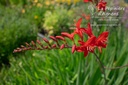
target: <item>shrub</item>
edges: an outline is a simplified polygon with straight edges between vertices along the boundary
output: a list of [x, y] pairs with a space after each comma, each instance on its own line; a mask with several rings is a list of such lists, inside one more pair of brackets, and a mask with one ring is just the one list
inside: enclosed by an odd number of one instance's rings
[[27, 19], [25, 18], [27, 17], [22, 16], [19, 11], [10, 9], [11, 8], [6, 8], [1, 6], [0, 9], [1, 12], [0, 13], [1, 18], [0, 21], [1, 22], [0, 25], [0, 66], [2, 63], [7, 64], [9, 63], [9, 60], [8, 55], [12, 54], [13, 50], [13, 49], [22, 44], [24, 44], [24, 42], [28, 42], [26, 41], [31, 42], [29, 41], [33, 39], [34, 41], [36, 38], [37, 33], [37, 29], [34, 29], [37, 27], [33, 24], [32, 24], [31, 20]]
[[62, 9], [64, 8], [60, 8], [53, 11], [54, 12], [48, 11], [45, 13], [44, 23], [43, 26], [46, 31], [47, 29], [48, 34], [56, 34], [54, 35], [61, 33], [63, 31], [71, 31], [69, 29], [70, 27], [73, 23], [70, 22], [73, 21], [73, 11], [72, 10]]

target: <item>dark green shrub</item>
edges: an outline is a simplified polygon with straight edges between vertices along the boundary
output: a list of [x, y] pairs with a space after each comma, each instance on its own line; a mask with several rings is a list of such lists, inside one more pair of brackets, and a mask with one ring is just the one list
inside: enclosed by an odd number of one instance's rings
[[0, 64], [4, 63], [7, 64], [9, 63], [9, 59], [8, 56], [13, 53], [13, 51], [17, 46], [21, 46], [20, 45], [25, 43], [26, 42], [30, 42], [32, 40], [36, 40], [37, 34], [36, 24], [35, 26], [32, 21], [25, 16], [23, 16], [20, 14], [22, 13], [16, 10], [13, 10], [9, 8], [0, 7], [0, 19], [1, 17], [0, 22], [1, 22], [0, 25]]

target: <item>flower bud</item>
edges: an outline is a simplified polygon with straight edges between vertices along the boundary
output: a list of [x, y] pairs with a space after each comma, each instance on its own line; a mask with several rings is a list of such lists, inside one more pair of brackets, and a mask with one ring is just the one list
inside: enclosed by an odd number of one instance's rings
[[65, 46], [65, 44], [62, 44], [60, 47], [61, 51]]

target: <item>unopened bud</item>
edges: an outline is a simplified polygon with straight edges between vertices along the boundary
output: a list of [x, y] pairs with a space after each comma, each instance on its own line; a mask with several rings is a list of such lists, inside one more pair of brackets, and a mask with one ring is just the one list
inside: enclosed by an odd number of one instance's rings
[[62, 44], [60, 47], [61, 51], [65, 46], [65, 44]]
[[53, 43], [52, 48], [55, 48], [56, 46], [56, 44], [54, 44]]
[[64, 41], [65, 39], [61, 36], [56, 36], [56, 38]]
[[45, 38], [42, 39], [47, 43], [49, 43], [49, 41]]
[[52, 40], [57, 41], [57, 40], [54, 36], [50, 36], [50, 37]]

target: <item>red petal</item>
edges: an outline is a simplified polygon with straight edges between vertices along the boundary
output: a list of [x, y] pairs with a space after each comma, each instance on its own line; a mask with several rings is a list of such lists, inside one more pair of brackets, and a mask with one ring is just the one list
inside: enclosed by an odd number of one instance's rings
[[78, 40], [78, 42], [80, 45], [84, 45], [85, 42], [84, 42], [80, 40]]
[[84, 46], [94, 45], [96, 41], [96, 37], [94, 36], [93, 36], [87, 40], [84, 44]]
[[76, 49], [76, 45], [73, 45], [72, 48], [72, 53], [74, 53]]
[[76, 33], [71, 33], [71, 37], [73, 38], [75, 34]]
[[90, 23], [88, 23], [88, 25], [87, 29], [83, 29], [82, 27], [82, 29], [89, 37], [94, 36], [92, 32], [92, 29]]
[[81, 52], [83, 52], [83, 49], [79, 46], [80, 47], [76, 47], [76, 51]]
[[82, 0], [86, 3], [87, 2], [92, 2], [92, 0]]
[[98, 49], [100, 52], [101, 54], [102, 52], [102, 48], [100, 47], [98, 47]]
[[81, 30], [79, 34], [79, 35], [81, 39], [82, 41], [83, 39], [83, 34]]
[[97, 42], [102, 41], [106, 42], [106, 41], [108, 37], [109, 32], [107, 31], [102, 33], [98, 36], [97, 41]]
[[82, 18], [81, 18], [77, 21], [76, 26], [78, 28], [80, 28], [80, 25], [82, 21]]
[[85, 58], [88, 54], [88, 51], [86, 49], [84, 52], [84, 56]]
[[73, 39], [73, 34], [65, 33], [67, 32], [62, 32], [61, 34], [62, 36], [70, 38], [72, 41]]
[[88, 23], [88, 29], [87, 29], [88, 31], [88, 35], [91, 37], [93, 35], [92, 30], [90, 23]]
[[83, 32], [84, 28], [78, 28], [80, 29], [76, 28], [74, 32], [72, 33], [73, 37], [75, 34], [78, 34], [81, 39], [82, 41], [83, 39]]
[[97, 39], [96, 40], [96, 46], [106, 48], [107, 44], [106, 43], [108, 36], [109, 32], [107, 31], [102, 33], [101, 33]]

